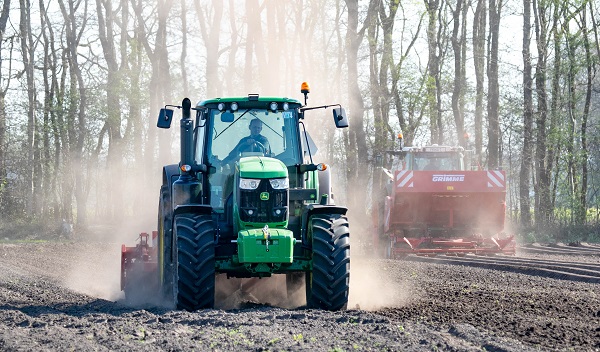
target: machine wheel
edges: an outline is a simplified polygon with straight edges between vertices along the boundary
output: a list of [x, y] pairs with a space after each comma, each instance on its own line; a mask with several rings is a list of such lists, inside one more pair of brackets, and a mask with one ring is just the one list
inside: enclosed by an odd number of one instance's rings
[[175, 258], [176, 266], [174, 278], [176, 278], [176, 305], [178, 309], [184, 309], [190, 311], [214, 307], [215, 287], [215, 226], [211, 215], [185, 214], [175, 216], [174, 226], [176, 242]]
[[312, 236], [312, 248], [313, 270], [306, 273], [306, 297], [308, 307], [334, 311], [347, 308], [349, 291], [350, 259], [349, 227], [347, 217], [337, 214], [312, 216], [309, 225], [309, 230]]

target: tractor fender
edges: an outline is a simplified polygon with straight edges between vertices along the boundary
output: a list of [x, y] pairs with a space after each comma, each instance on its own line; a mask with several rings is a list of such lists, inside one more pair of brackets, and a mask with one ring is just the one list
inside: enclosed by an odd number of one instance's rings
[[163, 181], [163, 185], [168, 183], [169, 187], [169, 193], [172, 193], [172, 185], [175, 180], [179, 177], [180, 173], [180, 172], [179, 168], [177, 164], [173, 164], [171, 165], [167, 165], [163, 167], [162, 177]]
[[[331, 171], [329, 167], [322, 171], [318, 172], [318, 185], [319, 189], [318, 200], [320, 200], [321, 204], [326, 204], [334, 205], [335, 203], [333, 198], [333, 194], [331, 184]], [[323, 195], [326, 195], [327, 199], [323, 200]]]
[[309, 204], [303, 209], [302, 218], [302, 225], [301, 236], [302, 242], [304, 247], [309, 247], [310, 245], [308, 242], [307, 233], [308, 235], [308, 224], [309, 220], [312, 215], [321, 214], [337, 214], [346, 215], [348, 209], [345, 207], [334, 205]]
[[180, 205], [176, 206], [173, 213], [173, 217], [174, 217], [179, 214], [186, 213], [201, 214], [205, 214], [209, 215], [212, 214], [212, 206], [208, 205], [198, 204], [187, 204], [185, 205]]

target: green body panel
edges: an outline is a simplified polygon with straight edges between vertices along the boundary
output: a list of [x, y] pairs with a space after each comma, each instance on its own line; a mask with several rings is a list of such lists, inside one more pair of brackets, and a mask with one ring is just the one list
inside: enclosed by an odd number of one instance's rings
[[225, 259], [217, 259], [215, 263], [215, 270], [219, 273], [228, 273], [238, 275], [245, 274], [249, 277], [269, 277], [273, 274], [280, 274], [296, 272], [303, 272], [312, 271], [312, 260], [310, 259], [295, 257], [292, 263], [240, 263], [236, 254], [233, 257]]
[[293, 259], [293, 247], [296, 242], [292, 231], [285, 229], [251, 229], [239, 231], [237, 241], [239, 263], [292, 263]]
[[[284, 163], [277, 159], [266, 157], [251, 156], [251, 157], [242, 157], [236, 165], [236, 168], [233, 189], [239, 187], [239, 178], [271, 179], [274, 178], [284, 178], [288, 177], [288, 170]], [[234, 232], [238, 232], [242, 230], [251, 229], [263, 228], [265, 223], [259, 223], [245, 222], [240, 219], [239, 212], [239, 202], [237, 198], [238, 193], [234, 191], [233, 205], [234, 227]], [[285, 221], [266, 224], [271, 228], [287, 228], [289, 215]]]
[[281, 178], [288, 177], [288, 170], [285, 164], [280, 160], [268, 157], [255, 157], [242, 157], [239, 162], [239, 173], [241, 178], [258, 178], [262, 179]]
[[319, 189], [318, 176], [317, 171], [310, 171], [306, 173], [308, 177], [305, 188], [310, 189], [316, 189], [317, 191], [317, 195], [316, 199], [310, 201], [306, 201], [307, 205], [309, 203], [317, 203], [320, 198]]

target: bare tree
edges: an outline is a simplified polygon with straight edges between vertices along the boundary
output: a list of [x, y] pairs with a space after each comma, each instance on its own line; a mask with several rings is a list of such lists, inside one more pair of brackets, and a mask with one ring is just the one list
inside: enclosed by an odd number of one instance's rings
[[[26, 79], [27, 99], [27, 146], [26, 150], [28, 165], [36, 165], [35, 154], [37, 130], [37, 122], [35, 114], [36, 100], [36, 91], [34, 77], [34, 66], [35, 44], [32, 33], [30, 12], [31, 4], [28, 0], [20, 0], [20, 23], [19, 27], [21, 39], [21, 48], [23, 61], [23, 65]], [[40, 186], [36, 182], [36, 178], [35, 168], [31, 167], [26, 178], [28, 183], [26, 212], [33, 215], [37, 213], [34, 197], [36, 188]]]
[[428, 53], [428, 62], [427, 71], [429, 76], [427, 82], [427, 95], [429, 102], [429, 115], [430, 123], [431, 143], [443, 143], [443, 137], [441, 116], [440, 85], [440, 64], [441, 60], [438, 52], [439, 44], [439, 18], [442, 6], [440, 3], [441, 0], [424, 0], [427, 12], [429, 16], [427, 31]]
[[487, 108], [488, 114], [488, 168], [495, 169], [500, 166], [500, 157], [501, 147], [500, 140], [499, 101], [500, 96], [498, 78], [498, 66], [500, 23], [502, 4], [502, 0], [490, 0], [489, 7], [490, 39], [488, 53], [489, 57], [487, 74], [488, 78], [488, 104]]
[[531, 33], [531, 0], [523, 0], [523, 38], [522, 51], [524, 67], [523, 76], [523, 102], [524, 106], [523, 113], [523, 146], [519, 178], [519, 199], [521, 219], [521, 225], [528, 228], [531, 224], [530, 182], [530, 173], [532, 162], [533, 126], [533, 100], [532, 93], [533, 87], [531, 55], [530, 51]]
[[[6, 136], [6, 104], [5, 99], [6, 93], [9, 87], [10, 79], [10, 70], [2, 70], [3, 61], [2, 54], [2, 45], [4, 42], [4, 34], [9, 16], [10, 4], [10, 0], [3, 0], [2, 12], [0, 14], [0, 71], [5, 72], [9, 72], [6, 85], [0, 85], [0, 210], [5, 203], [5, 187], [7, 172], [5, 164]], [[0, 76], [0, 84], [4, 78]], [[10, 64], [11, 60], [8, 61]]]
[[466, 143], [464, 115], [464, 90], [466, 85], [465, 62], [465, 50], [466, 37], [465, 33], [466, 23], [466, 10], [469, 5], [462, 0], [457, 0], [456, 7], [452, 12], [453, 22], [453, 27], [451, 41], [454, 54], [454, 84], [452, 96], [452, 107], [457, 137], [459, 145], [466, 147]]
[[[375, 135], [374, 153], [380, 154], [390, 147], [394, 140], [392, 131], [389, 125], [389, 115], [391, 99], [391, 93], [388, 86], [390, 71], [393, 64], [392, 36], [394, 28], [395, 16], [398, 8], [392, 1], [387, 10], [381, 0], [372, 0], [370, 10], [374, 13], [369, 17], [370, 21], [367, 27], [367, 34], [369, 46], [370, 80], [370, 92], [373, 109], [373, 115]], [[383, 38], [382, 49], [379, 48], [379, 28], [381, 27], [381, 35]]]
[[[68, 147], [68, 154], [63, 163], [65, 172], [68, 176], [64, 178], [63, 187], [63, 209], [65, 213], [63, 217], [69, 222], [74, 223], [72, 212], [72, 195], [74, 190], [75, 199], [77, 204], [77, 227], [85, 226], [87, 219], [87, 196], [85, 192], [85, 181], [82, 173], [71, 165], [83, 165], [83, 156], [84, 140], [86, 133], [86, 117], [87, 99], [86, 86], [78, 59], [77, 49], [83, 33], [87, 24], [87, 0], [69, 1], [66, 5], [64, 0], [58, 0], [66, 27], [66, 58], [69, 70], [69, 97], [67, 117], [67, 142], [62, 145]], [[80, 7], [83, 7], [82, 21], [76, 15]]]
[[217, 0], [213, 0], [211, 8], [203, 7], [199, 0], [195, 0], [195, 5], [200, 31], [206, 50], [206, 94], [210, 97], [217, 97], [223, 89], [219, 75], [219, 59], [220, 51], [219, 51], [221, 27], [220, 26], [222, 20], [223, 10], [222, 1]]
[[585, 95], [584, 106], [581, 119], [580, 132], [581, 154], [581, 188], [579, 192], [579, 199], [580, 209], [578, 213], [578, 223], [585, 223], [587, 219], [588, 172], [588, 164], [589, 154], [587, 138], [587, 126], [590, 113], [591, 100], [593, 87], [592, 83], [594, 78], [596, 61], [592, 59], [591, 49], [588, 36], [589, 34], [587, 24], [587, 10], [584, 4], [581, 10], [579, 19], [581, 31], [583, 38], [583, 43], [585, 54], [585, 64], [586, 74]]
[[[548, 43], [547, 39], [548, 23], [547, 14], [549, 3], [543, 2], [538, 4], [537, 0], [533, 0], [532, 4], [535, 18], [535, 27], [537, 54], [537, 62], [535, 75], [537, 103], [536, 126], [535, 167], [536, 182], [534, 183], [535, 197], [535, 222], [537, 230], [541, 230], [548, 222], [550, 207], [550, 180], [552, 159], [547, 157], [547, 149], [552, 146], [548, 146], [547, 99], [546, 77], [548, 53]], [[555, 62], [560, 62], [560, 58], [555, 58]]]
[[57, 209], [52, 209], [53, 206], [56, 207], [57, 203], [54, 197], [57, 185], [56, 181], [57, 177], [57, 164], [52, 163], [53, 159], [51, 139], [55, 139], [54, 147], [60, 151], [60, 140], [57, 136], [57, 128], [54, 126], [55, 120], [54, 116], [55, 110], [54, 100], [57, 86], [56, 82], [57, 69], [56, 65], [57, 59], [56, 52], [54, 46], [54, 35], [50, 20], [43, 0], [39, 0], [41, 32], [43, 49], [43, 62], [42, 66], [43, 76], [44, 95], [43, 114], [43, 121], [41, 134], [43, 142], [41, 163], [42, 177], [42, 191], [38, 203], [40, 203], [42, 215], [47, 216], [50, 211], [54, 211], [54, 216], [59, 216]]
[[402, 10], [403, 27], [400, 31], [404, 34], [408, 28], [414, 28], [408, 45], [400, 48], [400, 55], [397, 59], [393, 58], [393, 65], [391, 69], [391, 93], [399, 124], [405, 141], [408, 145], [412, 145], [415, 133], [421, 124], [424, 116], [426, 104], [428, 103], [428, 99], [423, 99], [426, 83], [429, 76], [426, 71], [421, 77], [410, 77], [411, 86], [416, 89], [415, 94], [408, 94], [401, 86], [401, 77], [405, 76], [404, 67], [409, 55], [413, 49], [415, 44], [419, 37], [426, 12], [422, 12], [416, 27], [407, 24], [407, 16], [401, 2], [397, 5]]
[[[356, 151], [356, 153], [351, 152], [347, 153], [347, 176], [348, 184], [359, 185], [365, 178], [365, 168], [359, 167], [360, 163], [365, 162], [368, 158], [367, 138], [364, 123], [364, 118], [365, 108], [361, 90], [358, 84], [359, 79], [358, 72], [358, 53], [360, 44], [364, 36], [366, 26], [359, 30], [359, 21], [358, 0], [346, 0], [348, 15], [348, 26], [346, 36], [346, 56], [348, 71], [348, 86], [349, 108], [352, 118], [349, 128], [349, 151]], [[349, 194], [349, 204], [354, 205], [363, 204], [366, 197], [365, 187], [359, 187]], [[357, 215], [360, 220], [366, 214], [358, 208]], [[365, 23], [370, 21], [366, 18]]]
[[[558, 163], [561, 156], [560, 150], [564, 147], [563, 127], [564, 125], [564, 110], [561, 110], [565, 100], [563, 80], [564, 61], [563, 57], [564, 53], [562, 39], [563, 41], [564, 31], [563, 27], [560, 23], [563, 10], [561, 6], [556, 6], [554, 12], [552, 29], [553, 35], [554, 58], [552, 74], [552, 87], [550, 107], [550, 126], [548, 126], [549, 136], [547, 146], [546, 168], [551, 176], [548, 181], [548, 200], [550, 198], [548, 216], [556, 204], [556, 196], [559, 183], [559, 177], [564, 172], [564, 168]], [[543, 198], [540, 201], [540, 209], [543, 210], [544, 203]], [[540, 197], [546, 194], [541, 192]]]
[[483, 118], [484, 90], [485, 47], [486, 29], [486, 0], [477, 0], [477, 3], [474, 15], [473, 24], [473, 50], [476, 85], [475, 102], [474, 127], [475, 131], [475, 152], [477, 156], [479, 165], [483, 164], [482, 163], [483, 130], [482, 125]]
[[[149, 111], [156, 112], [164, 104], [171, 101], [170, 66], [167, 45], [167, 23], [168, 15], [173, 4], [172, 0], [159, 0], [156, 9], [157, 28], [155, 33], [149, 34], [146, 29], [146, 22], [150, 20], [144, 16], [143, 7], [145, 3], [141, 0], [131, 0], [137, 21], [137, 30], [139, 34], [139, 38], [151, 63], [152, 71], [149, 86], [150, 97], [149, 106]], [[163, 165], [172, 162], [171, 158], [170, 135], [167, 130], [162, 132], [158, 139], [158, 163], [154, 162], [154, 158], [157, 134], [155, 128], [149, 128], [147, 142], [145, 150], [145, 160], [147, 165]], [[151, 35], [155, 37], [154, 45], [150, 45]]]

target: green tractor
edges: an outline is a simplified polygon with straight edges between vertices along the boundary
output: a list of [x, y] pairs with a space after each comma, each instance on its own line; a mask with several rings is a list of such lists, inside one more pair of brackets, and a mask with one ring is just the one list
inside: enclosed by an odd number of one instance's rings
[[135, 296], [143, 288], [157, 290], [167, 302], [178, 308], [190, 311], [214, 307], [217, 274], [226, 274], [227, 278], [262, 278], [285, 273], [288, 296], [305, 285], [307, 307], [329, 310], [341, 310], [347, 307], [349, 290], [350, 248], [347, 208], [335, 205], [331, 188], [331, 169], [325, 164], [316, 164], [311, 160], [316, 148], [305, 128], [304, 122], [306, 111], [332, 107], [334, 122], [338, 128], [348, 127], [348, 122], [344, 109], [338, 104], [306, 108], [308, 85], [303, 84], [305, 104], [290, 98], [264, 97], [254, 94], [244, 97], [220, 98], [202, 101], [193, 108], [189, 99], [185, 98], [180, 106], [167, 106], [159, 112], [158, 127], [169, 129], [175, 108], [181, 109], [181, 162], [163, 167], [157, 230], [151, 237], [143, 233], [137, 247], [122, 247], [122, 288], [127, 296]]

